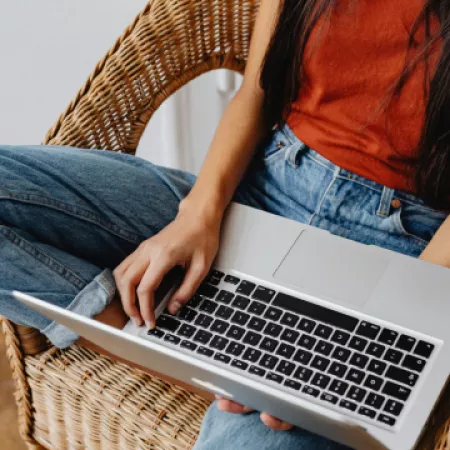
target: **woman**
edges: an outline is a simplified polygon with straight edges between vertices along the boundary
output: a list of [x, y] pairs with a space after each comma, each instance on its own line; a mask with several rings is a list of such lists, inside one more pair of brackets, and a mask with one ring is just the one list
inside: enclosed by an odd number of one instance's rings
[[[448, 2], [443, 0], [262, 0], [243, 85], [226, 110], [198, 178], [188, 173], [156, 167], [148, 162], [124, 154], [53, 147], [0, 147], [0, 264], [2, 276], [0, 313], [17, 322], [39, 328], [56, 346], [65, 347], [76, 341], [79, 336], [14, 302], [10, 291], [18, 288], [76, 312], [119, 326], [126, 320], [119, 305], [111, 301], [117, 287], [125, 313], [139, 325], [154, 326], [153, 292], [169, 269], [180, 264], [186, 268], [185, 278], [169, 305], [173, 314], [190, 298], [209, 269], [217, 251], [222, 218], [231, 200], [310, 224], [357, 241], [373, 244], [450, 267], [450, 221], [445, 219], [449, 196], [450, 136], [447, 120], [450, 106], [450, 51], [448, 33], [450, 14]], [[208, 410], [196, 449], [265, 449], [282, 448], [335, 449], [342, 447], [264, 414], [251, 413], [245, 406], [221, 399]]]

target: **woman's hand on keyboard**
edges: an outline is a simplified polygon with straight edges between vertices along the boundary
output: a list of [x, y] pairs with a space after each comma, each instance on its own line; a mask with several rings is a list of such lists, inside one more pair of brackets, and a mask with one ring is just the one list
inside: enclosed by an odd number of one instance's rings
[[[244, 414], [252, 412], [253, 410], [233, 401], [224, 398], [216, 395], [218, 409], [222, 411], [237, 414]], [[263, 412], [260, 416], [263, 423], [269, 428], [273, 430], [280, 431], [287, 431], [293, 428], [293, 425], [287, 423], [277, 419], [269, 414]]]
[[173, 315], [194, 295], [198, 287], [208, 272], [218, 249], [221, 218], [202, 213], [198, 210], [180, 210], [175, 220], [153, 237], [145, 241], [115, 269], [114, 275], [125, 312], [137, 326], [141, 326], [143, 320], [150, 329], [155, 328], [154, 294], [166, 274], [177, 265], [185, 268], [185, 277], [177, 291], [173, 295], [169, 304], [169, 310]]

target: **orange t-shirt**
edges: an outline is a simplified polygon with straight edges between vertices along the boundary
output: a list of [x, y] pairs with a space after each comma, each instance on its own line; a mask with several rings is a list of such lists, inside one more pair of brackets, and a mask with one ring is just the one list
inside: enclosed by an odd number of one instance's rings
[[[424, 0], [339, 0], [329, 19], [320, 19], [307, 44], [304, 59], [304, 77], [299, 97], [293, 105], [287, 122], [299, 139], [337, 165], [359, 175], [395, 189], [414, 191], [411, 167], [403, 157], [415, 156], [423, 127], [426, 100], [424, 92], [425, 72], [425, 63], [421, 62], [409, 77], [398, 98], [392, 102], [392, 89], [404, 69], [409, 33], [424, 4]], [[434, 48], [429, 61], [432, 76], [440, 55], [440, 42]], [[421, 43], [425, 37], [425, 29], [422, 25], [415, 37]], [[439, 31], [439, 20], [433, 16], [431, 32]]]

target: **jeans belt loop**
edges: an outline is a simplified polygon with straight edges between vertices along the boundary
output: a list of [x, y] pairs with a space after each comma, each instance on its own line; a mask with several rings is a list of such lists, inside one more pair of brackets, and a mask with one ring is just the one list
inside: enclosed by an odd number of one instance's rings
[[377, 215], [383, 217], [388, 217], [390, 214], [391, 207], [391, 203], [393, 199], [395, 191], [392, 189], [385, 186], [384, 185], [383, 190], [381, 196], [380, 203], [377, 211]]

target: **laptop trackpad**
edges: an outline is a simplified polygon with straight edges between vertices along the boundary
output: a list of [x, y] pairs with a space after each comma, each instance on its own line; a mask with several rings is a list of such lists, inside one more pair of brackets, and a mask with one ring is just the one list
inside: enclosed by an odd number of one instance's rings
[[372, 247], [362, 245], [346, 239], [338, 239], [330, 234], [314, 232], [303, 231], [295, 242], [274, 274], [274, 278], [304, 290], [312, 295], [323, 296], [349, 304], [361, 306], [365, 305], [387, 266], [389, 261], [389, 256], [378, 254]]

